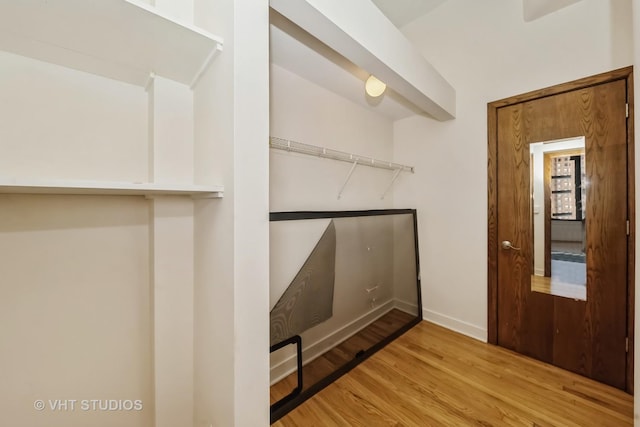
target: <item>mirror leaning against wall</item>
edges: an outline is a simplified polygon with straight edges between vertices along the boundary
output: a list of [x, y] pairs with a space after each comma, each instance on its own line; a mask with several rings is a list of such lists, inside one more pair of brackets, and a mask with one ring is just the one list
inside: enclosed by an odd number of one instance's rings
[[548, 294], [580, 300], [586, 300], [587, 292], [586, 237], [586, 211], [588, 180], [586, 172], [585, 151], [585, 138], [581, 136], [576, 138], [539, 142], [530, 144], [531, 166], [532, 232], [532, 271], [531, 290]]

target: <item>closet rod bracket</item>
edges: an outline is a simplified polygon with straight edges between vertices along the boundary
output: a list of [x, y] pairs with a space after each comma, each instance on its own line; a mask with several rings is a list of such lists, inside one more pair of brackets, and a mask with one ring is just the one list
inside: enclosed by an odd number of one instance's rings
[[357, 159], [353, 162], [352, 166], [349, 171], [341, 188], [338, 194], [337, 200], [338, 199], [340, 199], [343, 192], [353, 173], [355, 169], [358, 164], [358, 160]]
[[384, 192], [381, 197], [381, 200], [384, 200], [385, 197], [392, 187], [395, 182], [399, 176], [402, 169], [396, 169], [388, 186]]

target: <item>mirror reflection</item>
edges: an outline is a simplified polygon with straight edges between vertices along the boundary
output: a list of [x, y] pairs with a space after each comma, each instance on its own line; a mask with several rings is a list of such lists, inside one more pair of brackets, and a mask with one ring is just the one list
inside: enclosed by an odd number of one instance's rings
[[540, 292], [580, 300], [586, 300], [587, 271], [586, 266], [586, 198], [587, 180], [585, 158], [585, 137], [541, 142], [530, 144], [532, 178], [531, 182], [533, 242], [533, 260], [532, 291]]

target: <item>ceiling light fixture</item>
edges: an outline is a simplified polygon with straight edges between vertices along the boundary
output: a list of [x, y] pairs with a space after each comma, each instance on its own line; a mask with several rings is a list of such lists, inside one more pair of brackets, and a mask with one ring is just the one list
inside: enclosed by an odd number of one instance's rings
[[367, 94], [372, 97], [377, 97], [382, 95], [386, 89], [386, 84], [381, 81], [371, 74], [366, 81], [365, 85], [365, 89]]

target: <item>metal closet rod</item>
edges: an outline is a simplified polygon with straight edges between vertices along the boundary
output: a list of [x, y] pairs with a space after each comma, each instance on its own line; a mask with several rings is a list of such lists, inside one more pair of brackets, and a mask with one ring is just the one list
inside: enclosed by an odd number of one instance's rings
[[277, 149], [331, 159], [350, 163], [378, 168], [397, 171], [405, 171], [414, 173], [414, 167], [376, 159], [368, 157], [312, 145], [298, 142], [276, 137], [270, 137], [270, 147]]

